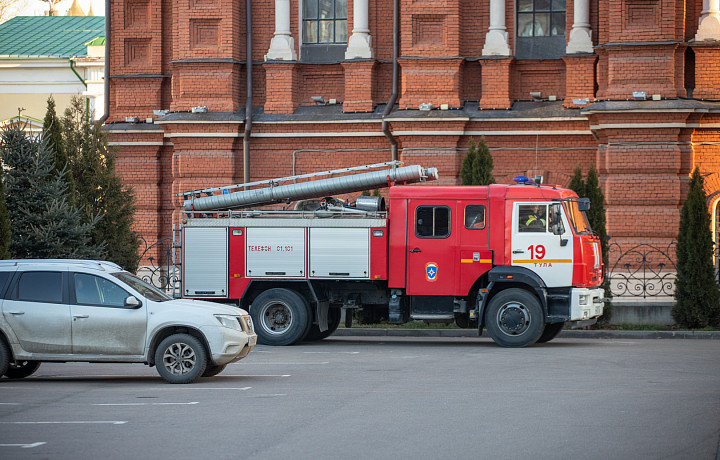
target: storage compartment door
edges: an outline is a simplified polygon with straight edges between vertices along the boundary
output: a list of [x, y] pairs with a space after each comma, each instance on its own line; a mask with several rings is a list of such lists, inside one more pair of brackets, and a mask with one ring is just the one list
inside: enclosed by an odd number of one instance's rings
[[370, 256], [369, 243], [370, 229], [366, 228], [310, 228], [310, 278], [369, 278]]
[[246, 229], [246, 277], [250, 278], [265, 277], [296, 278], [305, 276], [305, 228], [265, 228], [254, 227]]
[[226, 228], [186, 228], [184, 230], [183, 250], [184, 254], [183, 273], [183, 296], [206, 298], [210, 297], [223, 298], [228, 297], [228, 240]]

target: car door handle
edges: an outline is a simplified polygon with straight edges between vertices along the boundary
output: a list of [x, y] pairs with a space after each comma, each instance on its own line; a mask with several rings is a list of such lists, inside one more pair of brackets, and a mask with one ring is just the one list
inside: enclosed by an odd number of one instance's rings
[[523, 250], [515, 250], [511, 252], [513, 252], [513, 254], [520, 254], [526, 252]]
[[82, 319], [87, 318], [90, 316], [87, 314], [83, 314], [85, 315], [73, 315], [75, 319]]
[[420, 253], [421, 251], [420, 249], [414, 248], [416, 249], [412, 249], [408, 252], [413, 253]]
[[23, 315], [26, 313], [23, 311], [9, 311], [8, 313], [12, 315], [17, 315], [15, 316]]

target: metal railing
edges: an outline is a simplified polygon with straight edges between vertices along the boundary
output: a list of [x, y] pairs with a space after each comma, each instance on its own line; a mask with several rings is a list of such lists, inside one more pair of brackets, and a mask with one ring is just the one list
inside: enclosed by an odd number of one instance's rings
[[175, 251], [177, 245], [172, 237], [163, 238], [151, 244], [141, 235], [137, 234], [141, 242], [142, 251], [140, 259], [140, 264], [137, 274], [143, 280], [177, 298], [177, 291], [179, 284], [179, 271], [175, 264]]
[[625, 250], [617, 243], [609, 244], [609, 251], [610, 260], [614, 260], [609, 276], [613, 298], [636, 298], [662, 300], [671, 300], [675, 292], [676, 269], [674, 258], [674, 249], [677, 243], [673, 241], [664, 249], [648, 244], [639, 244]]

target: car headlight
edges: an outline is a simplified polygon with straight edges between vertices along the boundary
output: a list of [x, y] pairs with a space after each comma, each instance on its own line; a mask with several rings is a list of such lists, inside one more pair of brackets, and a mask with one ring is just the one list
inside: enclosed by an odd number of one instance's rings
[[239, 321], [239, 317], [230, 315], [215, 315], [216, 319], [220, 322], [222, 326], [238, 330], [242, 330], [242, 327]]

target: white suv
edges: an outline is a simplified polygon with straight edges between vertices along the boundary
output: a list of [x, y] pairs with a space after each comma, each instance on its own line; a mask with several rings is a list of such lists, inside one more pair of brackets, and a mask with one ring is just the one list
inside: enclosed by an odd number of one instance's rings
[[223, 370], [226, 365], [244, 358], [256, 344], [257, 339], [250, 316], [240, 308], [208, 302], [174, 299], [111, 262], [80, 260], [39, 260], [0, 260], [0, 374], [10, 378], [25, 378], [37, 370], [41, 362], [134, 362], [155, 365], [159, 374], [169, 383], [190, 383], [201, 377], [214, 376]]

